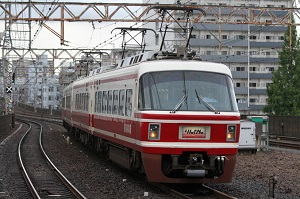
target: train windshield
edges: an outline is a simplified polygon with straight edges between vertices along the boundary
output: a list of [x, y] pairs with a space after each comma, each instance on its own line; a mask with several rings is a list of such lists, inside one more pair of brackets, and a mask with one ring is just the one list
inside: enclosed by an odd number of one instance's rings
[[198, 71], [165, 71], [163, 72], [153, 72], [144, 74], [140, 79], [139, 92], [139, 110], [158, 110], [175, 112], [178, 111], [197, 111], [232, 112], [230, 111], [237, 112], [238, 110], [233, 87], [232, 80], [228, 75]]

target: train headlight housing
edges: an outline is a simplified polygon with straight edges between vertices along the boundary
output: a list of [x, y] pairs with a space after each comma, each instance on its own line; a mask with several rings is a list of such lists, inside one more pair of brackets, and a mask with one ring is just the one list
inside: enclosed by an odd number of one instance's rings
[[159, 140], [160, 138], [160, 124], [149, 124], [148, 133], [148, 139], [151, 140]]
[[227, 130], [226, 141], [235, 141], [236, 139], [236, 126], [230, 125], [227, 127]]

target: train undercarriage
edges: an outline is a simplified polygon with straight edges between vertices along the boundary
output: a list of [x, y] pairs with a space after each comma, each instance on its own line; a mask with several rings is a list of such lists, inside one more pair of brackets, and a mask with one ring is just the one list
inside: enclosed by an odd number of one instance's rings
[[[156, 178], [155, 176], [159, 176], [156, 181], [165, 181], [162, 179], [168, 179], [167, 182], [172, 182], [172, 179], [215, 179], [223, 175], [225, 171], [225, 164], [227, 157], [223, 156], [210, 156], [205, 153], [193, 152], [184, 152], [180, 155], [156, 154], [143, 154], [140, 152], [120, 145], [87, 133], [77, 128], [71, 127], [65, 122], [65, 128], [75, 137], [80, 140], [83, 144], [96, 151], [104, 154], [112, 161], [129, 170], [134, 170], [147, 175], [149, 181]], [[149, 174], [149, 168], [143, 166], [150, 163], [146, 161], [149, 158], [156, 162], [157, 171], [154, 175], [152, 170]], [[153, 175], [150, 178], [149, 175]], [[150, 169], [156, 168], [154, 167]]]

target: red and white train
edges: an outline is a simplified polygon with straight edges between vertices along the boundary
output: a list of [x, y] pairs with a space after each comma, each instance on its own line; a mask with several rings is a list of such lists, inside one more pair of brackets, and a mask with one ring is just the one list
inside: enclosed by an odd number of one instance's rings
[[227, 66], [222, 64], [186, 59], [174, 59], [155, 52], [147, 52], [123, 59], [117, 66], [107, 68], [103, 67], [90, 76], [79, 79], [66, 87], [63, 93], [63, 120], [65, 128], [80, 138], [82, 142], [108, 155], [109, 159], [128, 169], [144, 173], [150, 182], [181, 183], [213, 183], [230, 182], [234, 171], [238, 149], [240, 122], [240, 116], [236, 102], [231, 73]]

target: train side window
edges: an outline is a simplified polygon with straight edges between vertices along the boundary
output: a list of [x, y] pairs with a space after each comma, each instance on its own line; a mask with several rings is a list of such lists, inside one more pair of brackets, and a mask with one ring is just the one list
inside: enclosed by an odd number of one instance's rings
[[102, 104], [102, 91], [99, 91], [98, 94], [98, 101], [96, 103], [98, 104], [97, 108], [98, 106], [97, 112], [101, 112]]
[[138, 62], [142, 62], [141, 61], [143, 57], [143, 53], [140, 57]]
[[102, 113], [107, 113], [107, 91], [103, 91], [102, 102]]
[[78, 109], [78, 94], [76, 94], [75, 105], [76, 109]]
[[136, 56], [134, 60], [134, 62], [135, 64], [138, 60], [139, 56]]
[[71, 96], [67, 96], [66, 99], [66, 108], [69, 108], [70, 110], [71, 106]]
[[80, 109], [83, 110], [84, 105], [83, 94], [84, 93], [80, 94], [80, 98], [81, 104]]
[[88, 95], [86, 92], [84, 95], [84, 110], [87, 110], [88, 100], [87, 101], [88, 97]]
[[79, 110], [83, 109], [82, 108], [82, 94], [79, 94]]
[[132, 110], [132, 91], [133, 93], [132, 89], [127, 89], [126, 92], [126, 98], [125, 111], [125, 115], [127, 116], [131, 116]]
[[84, 110], [84, 93], [82, 93], [81, 96], [81, 110]]
[[65, 103], [66, 98], [67, 97], [63, 96], [62, 104], [62, 108], [65, 109], [66, 108], [66, 104]]
[[82, 96], [82, 110], [85, 110], [85, 98], [86, 96], [85, 95], [87, 94], [83, 93]]
[[119, 91], [119, 109], [118, 114], [122, 116], [124, 116], [124, 109], [125, 95], [125, 90], [123, 89]]
[[77, 98], [78, 96], [77, 107], [78, 111], [80, 108], [80, 94], [76, 94], [78, 95]]
[[75, 109], [77, 109], [77, 93], [75, 96]]
[[129, 65], [132, 64], [134, 57], [132, 57], [130, 61]]
[[113, 110], [112, 114], [118, 114], [118, 90], [114, 90], [113, 93]]
[[150, 99], [151, 99], [149, 87], [149, 74], [146, 74], [142, 76], [140, 80], [139, 91], [139, 110], [150, 110], [151, 108], [151, 103]]
[[80, 95], [78, 93], [77, 95], [77, 108], [79, 111], [80, 105], [80, 97], [79, 99]]
[[113, 91], [111, 90], [109, 91], [108, 92], [108, 112], [106, 113], [111, 114], [112, 113], [112, 109], [113, 99], [112, 101], [113, 95], [112, 97]]
[[85, 110], [85, 95], [87, 94], [83, 93], [82, 96], [82, 110]]
[[94, 99], [95, 103], [95, 110], [93, 111], [97, 112], [98, 106], [98, 92], [95, 92], [95, 101]]
[[84, 110], [84, 93], [81, 94], [81, 99], [82, 105], [81, 106], [81, 110]]
[[86, 93], [85, 104], [85, 110], [88, 111], [89, 105], [89, 99], [90, 101], [89, 97], [89, 93]]
[[79, 109], [79, 94], [77, 94], [77, 100], [76, 105], [77, 103], [77, 109]]

